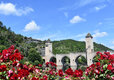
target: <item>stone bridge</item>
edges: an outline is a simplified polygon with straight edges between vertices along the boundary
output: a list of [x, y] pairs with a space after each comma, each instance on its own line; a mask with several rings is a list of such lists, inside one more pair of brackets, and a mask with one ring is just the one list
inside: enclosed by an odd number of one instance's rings
[[62, 61], [65, 57], [69, 58], [70, 62], [70, 65], [69, 65], [74, 71], [77, 67], [77, 59], [81, 56], [85, 57], [87, 60], [87, 64], [88, 66], [92, 64], [93, 63], [93, 59], [96, 53], [95, 51], [94, 53], [94, 47], [92, 38], [93, 38], [90, 33], [88, 33], [85, 39], [86, 47], [86, 51], [84, 52], [80, 52], [65, 54], [58, 54], [54, 55], [52, 52], [52, 43], [49, 41], [48, 40], [45, 44], [45, 56], [42, 58], [46, 61], [44, 62], [50, 62], [51, 60], [51, 58], [55, 58], [56, 60], [56, 62], [55, 62], [57, 65], [57, 69], [62, 69], [64, 67], [64, 63], [63, 65]]

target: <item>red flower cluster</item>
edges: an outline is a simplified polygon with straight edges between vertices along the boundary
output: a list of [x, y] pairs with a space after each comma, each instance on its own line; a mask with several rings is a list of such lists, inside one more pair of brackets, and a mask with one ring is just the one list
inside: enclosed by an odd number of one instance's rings
[[55, 63], [51, 62], [46, 62], [46, 67], [49, 67], [49, 65], [54, 66], [56, 67], [57, 65]]
[[95, 76], [98, 80], [98, 78], [103, 78], [101, 79], [105, 78], [109, 80], [112, 80], [113, 77], [110, 76], [114, 74], [114, 66], [113, 68], [114, 64], [114, 54], [111, 55], [109, 52], [105, 52], [102, 54], [101, 52], [97, 52], [96, 55], [97, 60], [98, 58], [98, 62], [97, 62], [94, 64], [93, 64], [88, 67], [87, 68], [85, 72], [86, 75], [90, 77], [93, 77], [91, 76], [95, 75], [94, 78]]
[[[21, 80], [25, 79], [26, 80], [56, 80], [56, 78], [60, 77], [62, 79], [66, 78], [67, 80], [67, 78], [71, 80], [71, 79], [74, 80], [80, 80], [84, 79], [83, 75], [83, 71], [81, 69], [77, 70], [74, 71], [70, 68], [65, 71], [65, 73], [63, 73], [63, 71], [61, 69], [56, 72], [56, 67], [57, 65], [55, 63], [51, 62], [47, 62], [46, 65], [46, 69], [44, 70], [43, 71], [42, 64], [37, 65], [39, 66], [34, 66], [30, 64], [31, 65], [23, 64], [19, 63], [19, 61], [23, 59], [23, 57], [19, 51], [17, 50], [19, 49], [14, 50], [14, 46], [12, 45], [11, 47], [2, 51], [2, 53], [0, 53], [0, 79], [7, 80]], [[113, 73], [114, 75], [114, 53], [112, 56], [109, 52], [105, 52], [102, 54], [101, 52], [97, 52], [96, 59], [97, 57], [97, 62], [86, 68], [88, 69], [85, 70], [85, 74], [91, 79], [91, 78], [95, 78], [97, 80], [101, 80], [105, 79], [110, 80], [114, 80]]]
[[63, 72], [61, 68], [58, 72], [59, 76], [62, 77], [63, 76]]
[[83, 72], [80, 68], [79, 70], [75, 70], [73, 74], [75, 78], [76, 77], [82, 77], [83, 76]]
[[68, 69], [64, 72], [68, 75], [76, 77], [82, 77], [83, 76], [83, 72], [80, 68], [79, 70], [75, 70], [73, 73], [73, 70], [70, 68]]
[[6, 71], [6, 67], [7, 69], [6, 65], [0, 65], [0, 72], [2, 72]]
[[73, 70], [70, 68], [68, 69], [64, 72], [68, 75], [73, 75]]
[[[0, 74], [0, 78], [5, 80], [9, 79], [7, 80], [24, 80], [22, 79], [31, 80], [53, 80], [51, 79], [55, 80], [56, 78], [56, 76], [61, 76], [59, 77], [64, 78], [64, 75], [75, 77], [81, 77], [83, 73], [81, 70], [78, 70], [78, 74], [76, 71], [74, 73], [73, 70], [70, 68], [64, 72], [66, 73], [65, 75], [61, 69], [57, 72], [56, 71], [56, 67], [57, 65], [55, 63], [51, 62], [47, 62], [46, 65], [46, 69], [48, 70], [42, 70], [42, 64], [38, 64], [38, 66], [34, 66], [30, 64], [31, 65], [22, 64], [18, 62], [23, 59], [23, 57], [19, 51], [17, 50], [19, 49], [15, 49], [14, 51], [14, 46], [12, 45], [11, 47], [2, 51], [2, 53], [0, 53], [0, 63], [2, 63], [2, 65], [0, 65], [0, 72], [3, 72]], [[6, 76], [1, 76], [4, 75]], [[3, 65], [4, 64], [6, 65]]]
[[[2, 53], [0, 53], [1, 57], [0, 55], [0, 61], [2, 62], [11, 61], [9, 60], [13, 61], [17, 61], [15, 60], [21, 61], [19, 60], [23, 59], [23, 57], [20, 52], [18, 52], [17, 48], [14, 52], [14, 46], [12, 45], [11, 47], [2, 51]], [[13, 55], [13, 53], [14, 53], [14, 54]]]
[[29, 75], [29, 71], [25, 69], [21, 69], [19, 70], [18, 71], [18, 77], [22, 78], [23, 77], [27, 77]]

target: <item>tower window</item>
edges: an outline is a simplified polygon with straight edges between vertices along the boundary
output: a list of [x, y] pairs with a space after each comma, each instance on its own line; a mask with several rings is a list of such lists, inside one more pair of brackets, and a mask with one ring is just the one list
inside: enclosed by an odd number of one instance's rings
[[48, 45], [45, 46], [48, 47]]

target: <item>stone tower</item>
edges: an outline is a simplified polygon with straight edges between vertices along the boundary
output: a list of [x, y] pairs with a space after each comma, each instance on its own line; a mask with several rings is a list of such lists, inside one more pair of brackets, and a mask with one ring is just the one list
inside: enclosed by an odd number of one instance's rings
[[87, 56], [86, 54], [87, 60], [87, 65], [89, 66], [93, 63], [92, 59], [93, 61], [94, 51], [93, 42], [92, 38], [93, 38], [89, 32], [86, 36], [86, 41], [85, 39], [86, 43], [86, 50]]
[[50, 40], [51, 39], [48, 39], [45, 44], [45, 62], [49, 62], [49, 57], [51, 56], [52, 52], [52, 44]]

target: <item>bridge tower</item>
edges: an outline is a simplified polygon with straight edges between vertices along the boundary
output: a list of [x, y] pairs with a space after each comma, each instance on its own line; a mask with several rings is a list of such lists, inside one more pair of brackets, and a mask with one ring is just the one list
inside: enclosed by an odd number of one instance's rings
[[45, 44], [45, 62], [49, 62], [50, 57], [52, 53], [52, 44], [50, 40], [51, 39], [48, 39]]
[[86, 45], [86, 52], [87, 64], [89, 66], [94, 62], [92, 61], [94, 56], [94, 49], [93, 42], [92, 38], [93, 38], [91, 34], [89, 32], [86, 36], [86, 41], [85, 39]]

